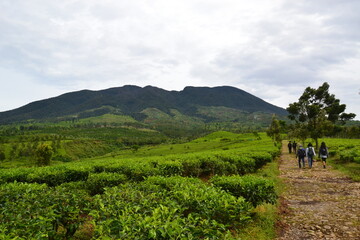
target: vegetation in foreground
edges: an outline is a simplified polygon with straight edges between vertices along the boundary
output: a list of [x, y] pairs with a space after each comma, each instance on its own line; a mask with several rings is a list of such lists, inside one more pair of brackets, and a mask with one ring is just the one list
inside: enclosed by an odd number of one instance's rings
[[[104, 238], [152, 239], [235, 239], [248, 227], [258, 221], [264, 222], [264, 216], [270, 212], [272, 204], [276, 203], [277, 195], [273, 179], [259, 169], [270, 163], [279, 153], [279, 148], [275, 146], [272, 141], [263, 134], [235, 134], [224, 132], [217, 132], [185, 144], [166, 145], [149, 149], [141, 148], [132, 155], [128, 152], [114, 156], [101, 157], [46, 167], [0, 169], [1, 193], [0, 197], [3, 211], [0, 219], [1, 229], [0, 236], [5, 239], [19, 238], [50, 239], [66, 239], [70, 238], [81, 239]], [[146, 152], [151, 152], [147, 157]]]

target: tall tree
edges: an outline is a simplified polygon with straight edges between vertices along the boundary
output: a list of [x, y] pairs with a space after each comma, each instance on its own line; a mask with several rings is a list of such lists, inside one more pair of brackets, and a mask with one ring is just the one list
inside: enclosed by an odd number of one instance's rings
[[272, 121], [269, 128], [268, 128], [266, 132], [268, 136], [272, 138], [274, 142], [278, 142], [277, 143], [281, 142], [281, 136], [280, 134], [281, 128], [279, 120], [273, 114], [272, 119]]
[[[322, 137], [338, 123], [343, 124], [348, 120], [353, 119], [356, 115], [353, 113], [344, 113], [346, 106], [345, 104], [340, 104], [340, 100], [335, 98], [335, 95], [329, 93], [329, 84], [325, 82], [317, 89], [307, 87], [298, 102], [291, 103], [286, 110], [289, 112], [289, 119], [295, 121], [297, 126], [307, 130], [307, 132], [311, 138], [315, 140], [317, 148], [318, 146], [318, 139]], [[298, 132], [301, 134], [302, 130]]]

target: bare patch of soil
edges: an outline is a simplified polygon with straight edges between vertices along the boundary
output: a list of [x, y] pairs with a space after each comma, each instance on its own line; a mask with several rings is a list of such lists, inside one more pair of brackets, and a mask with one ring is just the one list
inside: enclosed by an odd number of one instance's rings
[[279, 209], [281, 219], [277, 224], [278, 236], [277, 240], [317, 240], [321, 239], [326, 240], [356, 240], [360, 239], [360, 182], [354, 182], [339, 172], [334, 170], [329, 166], [324, 169], [320, 161], [316, 161], [312, 168], [299, 169], [295, 155], [287, 153], [287, 146], [284, 145], [282, 155], [280, 161], [280, 176], [286, 184], [286, 190], [281, 198], [281, 205]]

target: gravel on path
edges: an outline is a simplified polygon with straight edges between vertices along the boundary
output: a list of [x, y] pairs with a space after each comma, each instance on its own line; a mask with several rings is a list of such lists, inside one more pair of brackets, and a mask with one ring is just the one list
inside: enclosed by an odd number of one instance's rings
[[281, 197], [280, 216], [280, 220], [277, 226], [278, 232], [278, 236], [277, 240], [340, 240], [360, 240], [360, 182], [354, 182], [343, 174], [335, 170], [330, 165], [323, 169], [321, 161], [316, 161], [311, 169], [307, 167], [304, 170], [299, 168], [295, 154], [289, 154], [287, 151], [287, 145], [283, 144], [282, 154], [280, 160], [280, 177], [284, 181], [286, 188]]

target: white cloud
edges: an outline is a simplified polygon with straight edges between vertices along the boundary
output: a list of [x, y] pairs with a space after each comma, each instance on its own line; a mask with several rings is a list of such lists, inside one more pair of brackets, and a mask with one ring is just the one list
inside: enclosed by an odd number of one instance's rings
[[[228, 0], [190, 1], [156, 0], [152, 1], [78, 0], [51, 1], [39, 0], [21, 1], [17, 0], [0, 0], [0, 6], [3, 10], [0, 16], [0, 64], [3, 70], [12, 76], [9, 87], [0, 89], [0, 96], [6, 96], [6, 103], [0, 106], [1, 111], [45, 96], [39, 93], [27, 93], [28, 87], [48, 88], [48, 95], [66, 91], [86, 89], [102, 89], [130, 84], [142, 86], [151, 85], [169, 89], [182, 90], [186, 85], [203, 86], [232, 85], [243, 89], [274, 104], [285, 107], [291, 102], [296, 101], [306, 86], [318, 87], [323, 81], [328, 81], [336, 96], [348, 105], [348, 110], [356, 113], [360, 116], [358, 97], [347, 93], [354, 89], [358, 89], [358, 77], [360, 73], [356, 66], [359, 62], [360, 28], [359, 2], [354, 0], [336, 1], [312, 1], [306, 0], [292, 1], [278, 0], [272, 1], [262, 0], [244, 1]], [[24, 91], [21, 95], [7, 96], [7, 92]], [[2, 85], [10, 80], [1, 76]]]

